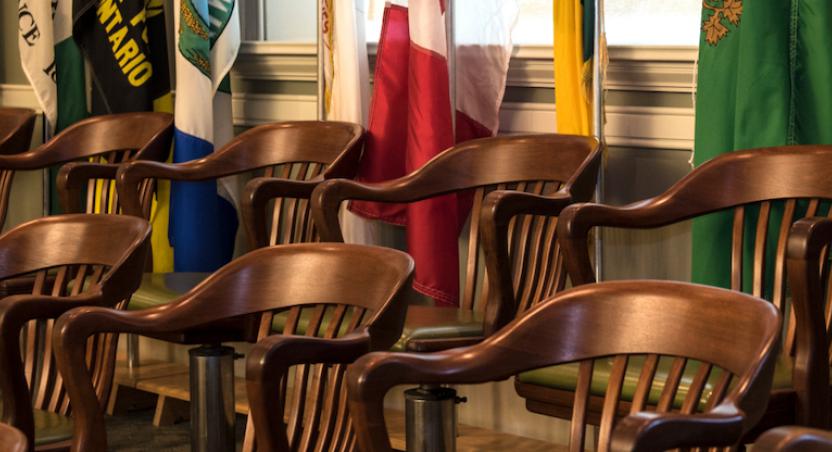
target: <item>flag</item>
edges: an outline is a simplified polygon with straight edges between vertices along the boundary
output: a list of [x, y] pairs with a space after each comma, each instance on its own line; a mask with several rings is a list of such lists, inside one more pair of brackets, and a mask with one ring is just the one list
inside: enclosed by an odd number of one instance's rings
[[58, 132], [75, 122], [87, 116], [84, 82], [84, 64], [83, 59], [72, 37], [72, 0], [52, 0], [48, 2], [37, 0], [20, 0], [18, 4], [19, 48], [23, 70], [34, 90], [39, 104], [45, 115], [51, 132]]
[[[165, 43], [163, 5], [162, 0], [74, 0], [74, 37], [90, 63], [90, 72], [93, 84], [94, 103], [93, 114], [109, 114], [153, 110], [153, 100], [170, 92], [166, 59], [167, 54], [165, 45], [157, 45], [152, 49], [165, 52], [155, 58], [151, 53], [151, 41]], [[161, 35], [151, 35], [150, 22], [161, 23], [162, 27], [155, 27], [152, 31]]]
[[554, 27], [554, 47], [556, 115], [558, 133], [566, 134], [589, 135], [593, 134], [592, 117], [592, 96], [593, 62], [595, 38], [595, 9], [593, 0], [555, 0], [553, 5]]
[[[19, 40], [18, 45], [23, 69], [33, 89], [46, 118], [50, 135], [61, 131], [75, 122], [88, 116], [85, 88], [84, 62], [79, 50], [72, 38], [72, 0], [19, 0], [18, 7]], [[49, 193], [49, 213], [60, 213], [56, 184], [50, 184]], [[49, 180], [53, 181], [57, 176], [58, 167], [49, 168]]]
[[[805, 0], [798, 2], [784, 2], [777, 0], [706, 0], [703, 7], [696, 109], [696, 133], [694, 162], [697, 166], [721, 154], [741, 149], [794, 144], [832, 144], [832, 87], [828, 84], [832, 73], [832, 49], [828, 44], [832, 38], [832, 4], [825, 0]], [[692, 280], [700, 283], [725, 287], [730, 287], [731, 213], [719, 213], [696, 220], [693, 224]], [[783, 207], [774, 204], [768, 232], [776, 238]], [[745, 237], [754, 237], [756, 213], [746, 213]], [[745, 268], [743, 288], [748, 289], [751, 283], [750, 269]], [[751, 258], [753, 239], [745, 239], [746, 258]], [[769, 249], [765, 258], [773, 263], [775, 249]], [[766, 280], [771, 281], [771, 265]], [[764, 296], [771, 296], [770, 286]]]
[[[177, 31], [175, 64], [176, 74], [174, 162], [184, 162], [204, 157], [230, 140], [233, 134], [229, 72], [239, 50], [240, 38], [238, 6], [234, 0], [177, 0], [175, 27]], [[174, 182], [171, 188], [170, 240], [174, 250], [174, 271], [214, 271], [232, 258], [238, 221], [235, 206], [237, 191], [231, 180], [199, 182]]]
[[[359, 180], [370, 182], [384, 181], [411, 173], [456, 142], [495, 134], [498, 128], [498, 113], [503, 94], [511, 46], [510, 32], [518, 10], [514, 1], [462, 1], [454, 3], [460, 12], [456, 26], [465, 31], [463, 45], [455, 48], [459, 56], [454, 66], [456, 83], [455, 111], [451, 102], [450, 75], [446, 29], [447, 3], [442, 0], [411, 0], [406, 4], [389, 4], [385, 9], [374, 79], [374, 87], [365, 152], [359, 174]], [[460, 229], [467, 217], [470, 205], [468, 197], [453, 194], [406, 205], [399, 205], [353, 202], [350, 210], [366, 217], [407, 226], [408, 249], [417, 263], [414, 284], [416, 290], [431, 297], [440, 305], [456, 306], [459, 300], [459, 270], [458, 240]]]
[[[172, 105], [164, 7], [164, 0], [74, 0], [74, 37], [90, 63], [90, 70], [93, 88], [93, 114], [108, 114], [141, 111], [160, 111], [173, 113]], [[171, 271], [173, 267], [173, 255], [168, 239], [169, 195], [170, 182], [159, 180], [155, 199], [151, 206], [153, 271], [162, 272]]]
[[[322, 53], [325, 119], [329, 120], [350, 122], [366, 126], [368, 117], [370, 90], [369, 67], [365, 34], [365, 2], [361, 0], [321, 0], [320, 10]], [[381, 245], [381, 225], [376, 222], [365, 219], [344, 208], [341, 213], [341, 221], [344, 239], [348, 243], [372, 244]]]

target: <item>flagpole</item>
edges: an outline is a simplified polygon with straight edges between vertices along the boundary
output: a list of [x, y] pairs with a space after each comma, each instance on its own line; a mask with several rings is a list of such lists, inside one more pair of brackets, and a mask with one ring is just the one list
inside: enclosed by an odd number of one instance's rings
[[316, 41], [317, 51], [316, 50], [317, 59], [317, 119], [322, 121], [325, 120], [325, 100], [325, 85], [324, 62], [324, 46], [322, 38], [322, 8], [324, 0], [317, 0], [317, 8]]
[[446, 0], [446, 13], [445, 18], [446, 24], [447, 52], [447, 56], [449, 76], [449, 88], [452, 132], [455, 140], [456, 132], [456, 93], [457, 89], [456, 82], [456, 51], [454, 27], [454, 0]]
[[[603, 32], [604, 0], [593, 0], [595, 9], [594, 26], [593, 73], [593, 113], [594, 135], [599, 141], [602, 153], [595, 193], [596, 202], [603, 202], [606, 156], [604, 126], [604, 112], [603, 67], [604, 59], [602, 42]], [[594, 238], [595, 246], [596, 281], [603, 281], [603, 260], [602, 243], [599, 229]]]

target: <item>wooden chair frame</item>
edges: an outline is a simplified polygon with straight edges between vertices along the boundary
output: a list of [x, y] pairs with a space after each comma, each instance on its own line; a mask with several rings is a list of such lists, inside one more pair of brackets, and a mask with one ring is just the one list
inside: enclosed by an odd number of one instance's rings
[[33, 110], [24, 108], [14, 108], [4, 107], [0, 109], [0, 155], [17, 154], [30, 148], [36, 115]]
[[[584, 451], [590, 386], [594, 358], [615, 356], [615, 372], [606, 390], [599, 436], [599, 451], [648, 451], [692, 447], [722, 447], [735, 445], [762, 415], [768, 399], [779, 341], [781, 320], [778, 312], [771, 304], [742, 293], [682, 283], [651, 281], [631, 281], [594, 284], [568, 290], [541, 304], [477, 345], [428, 354], [378, 352], [361, 357], [347, 372], [351, 413], [362, 450], [369, 452], [387, 452], [391, 450], [383, 414], [383, 397], [390, 388], [403, 384], [474, 384], [506, 379], [519, 372], [557, 364], [580, 362], [579, 385], [571, 418], [570, 451]], [[688, 392], [680, 412], [669, 410], [680, 378], [670, 377], [665, 381], [657, 410], [644, 412], [655, 375], [646, 363], [633, 400], [618, 423], [624, 374], [630, 355], [648, 355], [644, 363], [657, 362], [659, 356], [673, 357], [675, 367], [683, 367], [688, 358], [700, 362], [695, 389]], [[722, 369], [720, 381], [703, 409], [698, 408], [705, 383], [715, 368]], [[696, 325], [695, 334], [680, 328], [679, 324]], [[635, 334], [647, 325], [650, 332]]]
[[[774, 265], [774, 293], [772, 301], [785, 315], [789, 314], [786, 293], [787, 281], [792, 297], [791, 308], [792, 321], [784, 338], [784, 350], [794, 353], [793, 390], [773, 393], [771, 405], [761, 428], [798, 422], [808, 426], [827, 427], [829, 420], [829, 364], [826, 313], [830, 312], [824, 289], [830, 272], [820, 259], [827, 255], [832, 236], [832, 225], [821, 219], [794, 221], [798, 199], [808, 203], [806, 215], [810, 217], [817, 213], [820, 201], [832, 200], [832, 179], [825, 176], [825, 169], [832, 169], [832, 146], [792, 146], [732, 152], [714, 159], [698, 168], [658, 197], [621, 207], [596, 204], [572, 205], [561, 212], [558, 232], [566, 258], [569, 276], [575, 286], [595, 282], [587, 241], [589, 230], [595, 227], [654, 228], [676, 223], [713, 212], [734, 209], [731, 286], [735, 290], [741, 290], [742, 282], [744, 220], [748, 204], [760, 203], [754, 247], [752, 295], [763, 296], [766, 265]], [[786, 205], [778, 234], [775, 263], [767, 263], [765, 257], [771, 203], [780, 200]], [[535, 401], [536, 411], [547, 414], [546, 404], [534, 387], [518, 382], [518, 392]]]
[[[116, 176], [119, 193], [123, 200], [125, 213], [138, 216], [147, 216], [141, 201], [140, 184], [147, 179], [166, 179], [174, 181], [206, 181], [281, 165], [304, 164], [316, 163], [318, 167], [310, 180], [292, 180], [285, 171], [282, 179], [276, 179], [273, 170], [267, 170], [267, 177], [251, 181], [243, 198], [248, 200], [243, 203], [244, 217], [249, 216], [264, 221], [244, 220], [245, 225], [265, 225], [265, 210], [261, 201], [268, 192], [274, 196], [307, 198], [321, 179], [332, 177], [348, 177], [356, 171], [363, 141], [364, 130], [359, 125], [335, 122], [300, 121], [269, 124], [255, 127], [239, 135], [221, 149], [204, 158], [184, 163], [131, 162], [120, 167]], [[264, 226], [260, 228], [251, 227], [248, 231], [249, 235], [255, 243], [266, 235]]]
[[814, 429], [802, 427], [780, 427], [768, 431], [761, 435], [755, 443], [752, 449], [756, 452], [827, 452], [832, 451], [832, 432], [824, 430]]
[[[0, 168], [10, 170], [24, 170], [41, 169], [70, 162], [94, 158], [95, 162], [77, 162], [61, 168], [57, 177], [57, 184], [63, 208], [70, 213], [94, 212], [97, 207], [104, 213], [118, 213], [118, 204], [108, 187], [102, 187], [100, 191], [89, 179], [112, 179], [118, 163], [132, 159], [164, 160], [168, 155], [173, 134], [173, 116], [165, 113], [147, 112], [129, 113], [97, 116], [79, 121], [66, 129], [44, 144], [27, 152], [13, 156], [0, 156]], [[100, 195], [100, 206], [94, 205], [96, 194]], [[86, 204], [81, 195], [83, 190], [87, 190]], [[83, 184], [77, 183], [79, 176], [83, 177]], [[110, 164], [100, 164], [105, 161]]]
[[[396, 250], [356, 245], [334, 244], [299, 244], [260, 249], [233, 261], [171, 304], [132, 312], [97, 307], [74, 310], [61, 317], [56, 326], [54, 339], [60, 371], [66, 380], [75, 415], [75, 435], [72, 451], [105, 452], [107, 447], [103, 412], [92, 386], [90, 374], [84, 363], [84, 347], [87, 337], [97, 333], [131, 333], [147, 335], [177, 334], [194, 329], [204, 330], [225, 319], [261, 314], [261, 337], [270, 335], [272, 311], [289, 311], [285, 332], [296, 335], [302, 308], [312, 308], [313, 314], [307, 326], [307, 336], [286, 336], [268, 337], [256, 347], [248, 361], [252, 409], [258, 437], [266, 445], [278, 444], [286, 431], [282, 413], [282, 398], [272, 398], [287, 365], [313, 362], [333, 356], [336, 363], [349, 358], [343, 351], [357, 352], [389, 347], [400, 335], [406, 305], [399, 299], [412, 271], [413, 263], [409, 256]], [[340, 339], [329, 333], [322, 338], [316, 337], [317, 326], [321, 326], [327, 306], [336, 306], [333, 318], [340, 318], [332, 329], [336, 331], [346, 315], [345, 306], [359, 309], [350, 323], [358, 322], [367, 310], [369, 319]], [[303, 429], [305, 417], [290, 423]], [[276, 418], [271, 413], [280, 408], [281, 415]], [[275, 424], [285, 428], [272, 431]]]
[[[36, 273], [33, 293], [29, 295], [15, 295], [0, 299], [0, 362], [3, 370], [0, 374], [3, 408], [3, 421], [24, 432], [30, 445], [34, 445], [33, 401], [65, 414], [68, 410], [60, 378], [50, 373], [54, 357], [50, 341], [51, 322], [47, 322], [43, 355], [36, 357], [35, 337], [26, 340], [25, 362], [21, 359], [21, 332], [31, 320], [54, 319], [72, 308], [82, 306], [115, 306], [127, 299], [139, 285], [150, 233], [150, 224], [140, 219], [107, 215], [61, 215], [39, 219], [23, 224], [0, 236], [0, 280]], [[115, 342], [100, 345], [105, 349], [100, 356], [88, 356], [96, 365], [96, 398], [106, 398], [114, 358]], [[51, 293], [44, 293], [47, 271], [56, 271]], [[26, 381], [33, 376], [33, 362], [41, 359], [38, 381]]]
[[[565, 275], [560, 272], [560, 257], [555, 241], [545, 235], [544, 230], [553, 230], [554, 223], [535, 222], [529, 218], [512, 225], [518, 241], [534, 241], [541, 254], [552, 255], [551, 259], [546, 258], [534, 259], [526, 270], [526, 277], [514, 285], [523, 288], [537, 286], [536, 290], [527, 290], [528, 300], [524, 303], [507, 302], [507, 297], [488, 299], [494, 292], [477, 299], [476, 282], [480, 271], [479, 244], [485, 249], [485, 266], [489, 275], [511, 265], [507, 253], [494, 252], [511, 239], [502, 240], [510, 226], [507, 218], [516, 210], [515, 206], [536, 203], [547, 206], [549, 212], [558, 212], [571, 203], [590, 199], [594, 190], [601, 153], [599, 144], [594, 138], [551, 134], [486, 138], [462, 143], [440, 154], [416, 171], [399, 179], [373, 184], [341, 179], [323, 182], [312, 194], [312, 210], [322, 241], [343, 242], [338, 216], [343, 201], [356, 200], [392, 203], [410, 203], [450, 193], [475, 190], [470, 230], [467, 275], [461, 309], [485, 311], [484, 335], [490, 335], [540, 299], [562, 288]], [[407, 348], [418, 351], [438, 350], [478, 342], [480, 337], [410, 341]], [[546, 183], [559, 183], [558, 192], [542, 195]], [[534, 254], [537, 250], [523, 242], [521, 253]], [[504, 192], [509, 184], [518, 184], [517, 190]], [[484, 200], [488, 187], [497, 189]]]
[[26, 452], [28, 449], [28, 442], [25, 435], [17, 429], [7, 424], [0, 423], [0, 450], [7, 452]]

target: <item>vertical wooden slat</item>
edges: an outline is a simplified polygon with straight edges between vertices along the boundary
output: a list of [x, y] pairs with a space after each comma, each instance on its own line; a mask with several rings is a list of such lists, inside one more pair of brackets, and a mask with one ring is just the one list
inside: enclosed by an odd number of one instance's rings
[[[270, 232], [269, 244], [274, 245], [279, 244], [281, 235], [283, 218], [284, 202], [284, 198], [277, 198], [274, 202]], [[274, 170], [280, 170], [280, 177], [285, 179], [288, 178], [291, 172], [291, 165], [282, 165]]]
[[634, 394], [631, 406], [630, 414], [634, 414], [645, 410], [647, 406], [651, 389], [652, 388], [660, 356], [653, 354], [646, 356]]
[[594, 364], [594, 360], [587, 360], [580, 363], [578, 377], [576, 385], [572, 416], [570, 436], [570, 452], [583, 452], [585, 447], [586, 437], [587, 408], [590, 396], [591, 382]]
[[683, 358], [674, 358], [662, 391], [657, 406], [657, 412], [663, 413], [671, 410], [679, 385], [684, 369], [687, 363], [687, 359]]
[[752, 295], [759, 297], [763, 297], [765, 289], [766, 246], [771, 207], [771, 203], [767, 201], [763, 201], [760, 205], [756, 228], [754, 247], [753, 280]]
[[731, 265], [731, 290], [742, 291], [743, 265], [743, 244], [745, 211], [744, 207], [737, 207], [734, 212], [732, 236]]
[[598, 442], [600, 452], [607, 452], [609, 449], [609, 445], [612, 432], [616, 419], [618, 407], [627, 366], [629, 361], [626, 355], [615, 356], [613, 363], [605, 396], [601, 417]]
[[709, 375], [710, 376], [713, 365], [705, 363], [700, 363], [699, 367], [695, 376], [688, 389], [688, 393], [683, 402], [681, 408], [681, 412], [684, 414], [694, 414], [699, 406]]
[[467, 310], [473, 309], [475, 303], [474, 296], [478, 278], [480, 245], [479, 240], [479, 214], [485, 194], [485, 188], [481, 187], [475, 190], [473, 197], [473, 205], [471, 211], [468, 245], [468, 250], [466, 262], [466, 275], [462, 301], [461, 305], [462, 309]]
[[722, 370], [722, 373], [713, 389], [710, 397], [706, 403], [704, 409], [706, 412], [717, 406], [724, 398], [730, 386], [733, 375], [726, 370]]
[[775, 260], [774, 265], [774, 275], [772, 301], [781, 311], [785, 315], [785, 296], [786, 290], [785, 273], [786, 247], [789, 232], [793, 223], [796, 206], [796, 202], [793, 198], [785, 202], [783, 216], [780, 226], [777, 243]]

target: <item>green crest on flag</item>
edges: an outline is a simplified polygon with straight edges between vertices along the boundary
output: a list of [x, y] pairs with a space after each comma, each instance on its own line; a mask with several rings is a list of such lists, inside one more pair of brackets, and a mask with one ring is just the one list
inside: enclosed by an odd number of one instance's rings
[[193, 4], [194, 0], [182, 0], [180, 4], [180, 26], [179, 49], [183, 56], [204, 74], [210, 78], [210, 52], [217, 39], [222, 33], [230, 20], [235, 4], [235, 0], [208, 0], [209, 24], [205, 21]]

